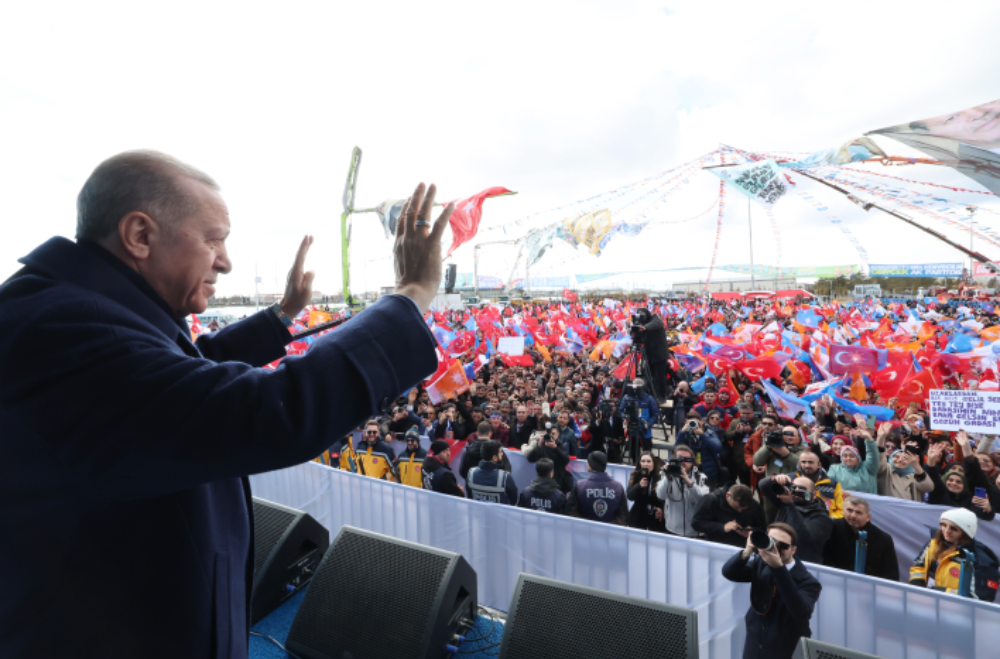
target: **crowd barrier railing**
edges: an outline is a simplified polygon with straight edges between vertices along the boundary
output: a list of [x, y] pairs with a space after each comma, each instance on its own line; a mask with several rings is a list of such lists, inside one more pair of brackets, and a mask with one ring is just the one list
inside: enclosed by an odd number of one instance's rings
[[[721, 576], [722, 565], [736, 550], [731, 547], [506, 506], [477, 502], [359, 476], [310, 462], [287, 469], [251, 476], [254, 495], [308, 512], [333, 533], [346, 524], [462, 554], [478, 573], [480, 602], [506, 611], [519, 573], [525, 572], [698, 610], [700, 655], [704, 659], [734, 659], [742, 656], [745, 613], [749, 604], [749, 586], [729, 582]], [[862, 576], [809, 564], [809, 569], [825, 587], [811, 622], [814, 638], [893, 659], [994, 657], [1000, 644], [1000, 606]], [[653, 630], [609, 630], [609, 633], [657, 633]], [[362, 565], [346, 566], [341, 569], [364, 569]]]

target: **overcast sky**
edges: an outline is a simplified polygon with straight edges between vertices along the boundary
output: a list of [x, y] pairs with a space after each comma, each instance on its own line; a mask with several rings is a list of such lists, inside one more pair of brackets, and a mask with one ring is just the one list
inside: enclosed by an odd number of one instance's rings
[[[437, 182], [442, 199], [457, 198], [500, 184], [520, 194], [486, 202], [485, 226], [513, 221], [640, 180], [696, 158], [723, 143], [751, 150], [813, 152], [881, 127], [961, 109], [1000, 97], [995, 40], [1000, 4], [995, 2], [573, 2], [340, 2], [2, 3], [0, 11], [0, 278], [17, 269], [16, 260], [52, 235], [74, 235], [76, 193], [94, 166], [113, 153], [135, 148], [161, 149], [207, 171], [220, 182], [231, 211], [233, 272], [218, 287], [220, 294], [252, 293], [255, 266], [270, 290], [283, 279], [302, 234], [317, 235], [309, 265], [317, 271], [316, 289], [332, 293], [340, 289], [339, 212], [352, 146], [364, 149], [357, 196], [359, 207], [406, 196], [419, 181]], [[689, 223], [655, 225], [636, 238], [617, 238], [599, 259], [558, 247], [538, 265], [539, 275], [709, 265], [718, 217], [710, 213]], [[828, 220], [796, 197], [780, 201], [776, 214], [784, 265], [858, 263], [856, 249]], [[889, 217], [866, 214], [836, 199], [832, 206], [877, 263], [959, 262], [961, 255]], [[355, 291], [393, 283], [386, 242], [374, 215], [355, 217], [352, 277]], [[746, 202], [729, 196], [716, 264], [748, 261]], [[661, 211], [662, 221], [687, 218], [710, 205], [718, 186], [705, 172]], [[761, 211], [754, 210], [755, 261], [774, 265], [778, 252], [773, 230]], [[969, 181], [936, 168], [929, 172], [893, 167], [893, 175], [974, 187]], [[512, 253], [492, 249], [480, 274], [508, 274]], [[471, 271], [471, 245], [455, 253], [460, 271]], [[984, 213], [981, 220], [1000, 230], [996, 214]], [[1000, 259], [1000, 248], [976, 244], [988, 255]], [[962, 240], [961, 233], [928, 223]]]

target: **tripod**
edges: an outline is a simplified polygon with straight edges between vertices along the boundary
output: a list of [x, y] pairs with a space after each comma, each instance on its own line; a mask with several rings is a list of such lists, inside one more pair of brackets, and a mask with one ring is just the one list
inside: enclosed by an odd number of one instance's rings
[[[641, 377], [652, 389], [654, 384], [644, 343], [637, 343], [633, 336], [633, 343], [630, 347], [623, 361], [630, 364], [625, 373], [633, 373], [632, 377]], [[628, 455], [633, 464], [638, 464], [638, 457], [641, 452], [652, 449], [651, 445], [647, 446], [647, 441], [637, 418], [629, 419], [625, 426], [629, 436], [626, 443], [624, 453]], [[616, 407], [620, 407], [622, 401], [625, 396], [626, 379], [623, 380], [616, 397]], [[667, 428], [659, 412], [654, 426], [662, 431], [665, 439], [667, 436]]]

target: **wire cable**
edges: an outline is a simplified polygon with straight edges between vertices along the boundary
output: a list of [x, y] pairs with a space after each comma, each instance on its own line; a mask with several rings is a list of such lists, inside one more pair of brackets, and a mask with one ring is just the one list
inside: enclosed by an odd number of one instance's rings
[[251, 629], [250, 634], [262, 637], [268, 640], [279, 647], [283, 651], [288, 655], [294, 659], [302, 659], [293, 653], [283, 646], [283, 644], [278, 641], [274, 638], [269, 635]]

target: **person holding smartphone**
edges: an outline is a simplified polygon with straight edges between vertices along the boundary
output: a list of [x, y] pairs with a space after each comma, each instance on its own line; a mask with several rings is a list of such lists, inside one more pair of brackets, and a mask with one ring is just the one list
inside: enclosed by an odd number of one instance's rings
[[938, 465], [944, 450], [941, 443], [932, 444], [928, 450], [927, 473], [935, 485], [928, 498], [928, 503], [966, 509], [985, 521], [992, 521], [996, 515], [989, 497], [988, 483], [975, 456], [966, 431], [957, 431], [955, 440], [966, 457], [963, 461], [964, 474], [956, 469], [952, 469], [942, 474]]

